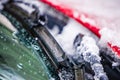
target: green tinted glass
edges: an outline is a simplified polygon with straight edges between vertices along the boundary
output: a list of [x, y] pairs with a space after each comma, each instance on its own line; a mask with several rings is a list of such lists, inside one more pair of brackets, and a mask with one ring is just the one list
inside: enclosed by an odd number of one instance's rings
[[[37, 44], [34, 39], [27, 34], [24, 29], [20, 28], [19, 22], [18, 24], [17, 22], [13, 24], [15, 24], [17, 29], [21, 29], [16, 33], [12, 33], [14, 32], [12, 31], [2, 24], [0, 22], [0, 80], [48, 80], [49, 78], [49, 74], [45, 65], [40, 56], [39, 58], [39, 55], [37, 51], [37, 49], [39, 49], [39, 53], [42, 53], [41, 49], [37, 45]], [[11, 18], [9, 17], [11, 20], [11, 21], [15, 22], [15, 20], [12, 20], [12, 16]], [[4, 15], [6, 15], [5, 13]]]

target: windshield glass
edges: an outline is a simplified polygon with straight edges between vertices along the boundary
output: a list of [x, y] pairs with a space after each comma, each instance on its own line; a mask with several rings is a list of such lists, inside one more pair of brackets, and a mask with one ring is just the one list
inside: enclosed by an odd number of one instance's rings
[[[3, 13], [4, 15], [8, 16], [10, 20], [11, 18], [12, 24], [14, 21], [14, 25], [17, 25], [17, 28], [13, 28], [8, 25], [5, 24], [5, 21], [3, 17], [2, 19], [4, 20], [0, 21], [0, 80], [48, 80], [48, 75], [49, 75], [45, 65], [41, 58], [42, 57], [38, 57], [39, 55], [37, 51], [39, 49], [40, 51], [40, 47], [37, 46], [34, 39], [27, 34], [24, 29], [20, 28], [19, 22], [18, 24], [12, 17], [7, 14]], [[41, 52], [42, 54], [42, 51]]]

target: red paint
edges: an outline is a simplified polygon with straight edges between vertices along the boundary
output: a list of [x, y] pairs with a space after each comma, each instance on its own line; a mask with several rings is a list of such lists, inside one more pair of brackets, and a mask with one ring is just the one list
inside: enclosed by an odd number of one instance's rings
[[112, 49], [116, 54], [117, 52], [117, 54], [120, 58], [120, 47], [113, 45], [112, 44], [108, 42], [108, 45], [111, 49], [112, 47]]
[[[48, 4], [49, 5], [53, 7], [66, 15], [70, 17], [71, 17], [77, 21], [85, 27], [91, 31], [100, 38], [101, 34], [100, 36], [99, 32], [100, 28], [99, 30], [98, 26], [95, 26], [89, 23], [90, 22], [85, 22], [82, 20], [81, 20], [80, 16], [83, 14], [79, 14], [78, 18], [77, 16], [76, 18], [73, 14], [74, 10], [70, 9], [66, 7], [62, 7], [61, 5], [56, 5], [53, 3], [51, 2], [53, 1], [47, 0], [39, 0], [41, 1]], [[119, 47], [115, 45], [112, 46], [112, 44], [108, 42], [108, 46], [116, 53], [117, 53], [117, 54], [120, 58], [120, 47]], [[88, 18], [87, 16], [86, 18]]]

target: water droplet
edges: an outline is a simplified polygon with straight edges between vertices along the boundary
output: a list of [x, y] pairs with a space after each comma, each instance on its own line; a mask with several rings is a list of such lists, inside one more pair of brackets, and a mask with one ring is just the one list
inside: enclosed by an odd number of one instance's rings
[[26, 72], [23, 72], [24, 75], [26, 75]]
[[24, 68], [22, 66], [24, 65], [22, 63], [18, 63], [20, 64], [17, 64], [17, 67], [20, 69]]
[[14, 46], [15, 46], [15, 43], [11, 44]]
[[13, 41], [17, 43], [18, 43], [17, 38], [12, 38]]
[[36, 36], [35, 40], [37, 41], [38, 39]]
[[55, 80], [52, 76], [50, 79], [51, 80]]
[[13, 37], [16, 38], [17, 38], [16, 34], [19, 32], [16, 31], [12, 33]]
[[2, 39], [5, 37], [1, 36], [0, 37]]
[[7, 41], [6, 37], [5, 39], [4, 37], [4, 41]]
[[1, 34], [4, 32], [0, 31]]
[[45, 64], [48, 66], [49, 66], [49, 63]]
[[36, 45], [32, 45], [32, 46], [35, 50], [39, 50], [39, 47]]
[[38, 72], [34, 72], [35, 76], [37, 73]]
[[21, 57], [23, 56], [19, 56], [19, 59], [23, 58]]
[[25, 29], [20, 30], [24, 33], [25, 31]]
[[3, 47], [3, 50], [5, 50], [5, 47]]
[[41, 73], [40, 69], [39, 72], [40, 73]]
[[7, 50], [8, 50], [8, 47], [4, 48]]
[[23, 58], [25, 56], [23, 53]]
[[28, 62], [31, 67], [31, 61], [29, 60]]
[[42, 76], [45, 76], [44, 72], [43, 74], [42, 72]]
[[31, 69], [30, 72], [32, 73]]
[[8, 48], [7, 47], [3, 47], [3, 50], [7, 50]]

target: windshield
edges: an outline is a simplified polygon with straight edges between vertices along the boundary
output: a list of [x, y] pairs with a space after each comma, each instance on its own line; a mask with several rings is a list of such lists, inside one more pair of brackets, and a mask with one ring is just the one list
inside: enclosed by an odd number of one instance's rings
[[[35, 40], [25, 32], [25, 30], [20, 27], [19, 23], [13, 18], [7, 14], [3, 13], [5, 15], [9, 17], [10, 20], [11, 18], [12, 23], [18, 27], [15, 28], [14, 26], [12, 27], [9, 25], [4, 24], [7, 22], [5, 18], [1, 18], [4, 20], [0, 21], [0, 80], [48, 80], [48, 75], [49, 75], [45, 65], [41, 58], [42, 57], [38, 57], [39, 54], [38, 55], [37, 49], [41, 50], [40, 47], [38, 47]], [[42, 51], [40, 52], [38, 53], [42, 53]]]

